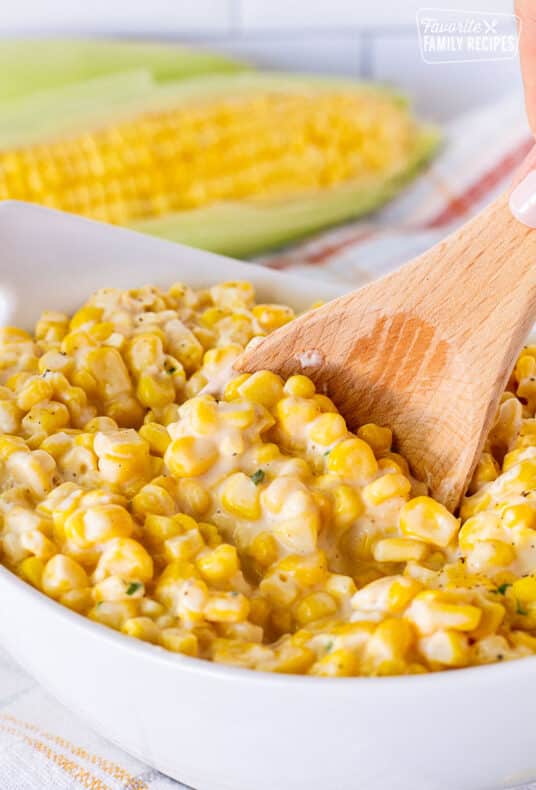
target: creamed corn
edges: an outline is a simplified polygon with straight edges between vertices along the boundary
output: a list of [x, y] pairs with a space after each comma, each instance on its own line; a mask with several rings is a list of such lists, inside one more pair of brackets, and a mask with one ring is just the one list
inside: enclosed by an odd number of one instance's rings
[[506, 660], [536, 653], [536, 346], [523, 349], [458, 517], [451, 514], [411, 476], [405, 459], [393, 450], [390, 428], [367, 423], [352, 434], [331, 400], [303, 374], [284, 380], [270, 371], [230, 376], [233, 362], [248, 342], [293, 320], [293, 310], [283, 305], [257, 304], [253, 287], [247, 282], [226, 282], [198, 292], [178, 283], [165, 291], [150, 286], [128, 291], [100, 289], [72, 316], [44, 311], [32, 334], [10, 326], [0, 330], [0, 559], [7, 568], [64, 606], [123, 633], [177, 653], [253, 669], [327, 677], [419, 673]]

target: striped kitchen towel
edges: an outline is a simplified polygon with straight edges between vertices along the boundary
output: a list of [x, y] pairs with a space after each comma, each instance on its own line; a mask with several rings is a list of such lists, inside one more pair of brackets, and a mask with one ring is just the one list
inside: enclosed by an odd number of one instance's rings
[[[507, 183], [532, 144], [523, 111], [521, 96], [515, 96], [491, 107], [480, 109], [447, 126], [443, 150], [430, 168], [400, 197], [371, 219], [345, 225], [292, 248], [264, 257], [260, 262], [274, 269], [307, 273], [311, 278], [343, 280], [350, 287], [362, 284], [390, 270], [429, 247], [485, 204]], [[74, 715], [63, 708], [8, 658], [0, 649], [0, 790], [164, 790], [183, 787], [128, 755], [92, 731]]]

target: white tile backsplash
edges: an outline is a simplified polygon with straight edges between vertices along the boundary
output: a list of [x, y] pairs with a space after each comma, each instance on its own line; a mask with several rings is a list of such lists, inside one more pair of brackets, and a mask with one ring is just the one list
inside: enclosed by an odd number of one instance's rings
[[0, 0], [0, 34], [18, 33], [22, 34], [79, 33], [167, 35], [196, 32], [225, 32], [230, 30], [232, 23], [233, 0]]
[[[480, 104], [488, 103], [506, 93], [522, 93], [518, 60], [484, 61], [460, 63], [427, 64], [422, 61], [416, 34], [405, 36], [376, 36], [370, 43], [370, 70], [374, 78], [394, 84], [413, 96], [416, 108], [432, 120], [442, 120], [449, 119]], [[497, 123], [501, 124], [501, 119], [497, 117]]]
[[362, 28], [390, 27], [399, 25], [414, 26], [417, 10], [421, 8], [445, 8], [462, 10], [512, 13], [513, 0], [386, 0], [375, 2], [368, 0], [240, 0], [241, 14], [241, 23], [244, 30], [335, 28], [343, 29], [349, 25]]
[[323, 36], [298, 36], [295, 32], [284, 36], [242, 37], [230, 38], [218, 44], [212, 44], [218, 51], [237, 56], [262, 67], [311, 73], [337, 74], [354, 77], [361, 75], [361, 60], [362, 56], [361, 37], [357, 32], [346, 36], [327, 34]]

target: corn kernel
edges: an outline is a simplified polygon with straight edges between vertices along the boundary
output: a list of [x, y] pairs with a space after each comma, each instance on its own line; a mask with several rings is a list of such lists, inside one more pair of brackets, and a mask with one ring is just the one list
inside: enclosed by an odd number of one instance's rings
[[358, 482], [363, 482], [367, 481], [375, 475], [378, 468], [376, 460], [370, 447], [361, 439], [354, 437], [349, 439], [344, 440], [331, 451], [327, 459], [327, 465], [328, 471], [338, 475], [343, 479], [354, 480]]
[[467, 632], [476, 629], [481, 619], [482, 614], [479, 608], [472, 605], [460, 603], [453, 603], [443, 597], [435, 591], [424, 591], [415, 596], [406, 614], [407, 618], [414, 623], [418, 631], [422, 634], [427, 635], [439, 630], [450, 629]]
[[397, 562], [422, 561], [428, 553], [428, 547], [426, 543], [417, 540], [402, 538], [388, 538], [379, 541], [374, 545], [373, 554], [374, 559], [379, 562]]
[[218, 454], [214, 445], [210, 440], [185, 436], [173, 441], [169, 446], [165, 454], [164, 459], [172, 474], [178, 477], [192, 477], [202, 475], [211, 468], [217, 459]]
[[320, 677], [349, 677], [358, 674], [358, 661], [357, 657], [352, 651], [342, 648], [329, 652], [329, 653], [316, 661], [309, 671], [310, 674]]
[[409, 495], [411, 490], [411, 484], [409, 480], [401, 474], [393, 473], [387, 473], [369, 484], [363, 489], [362, 494], [363, 500], [368, 504], [374, 506], [380, 505], [387, 500], [398, 497], [406, 499]]
[[208, 621], [226, 623], [240, 622], [246, 620], [249, 612], [249, 601], [243, 594], [234, 591], [227, 593], [211, 594], [204, 609], [204, 615]]
[[234, 575], [235, 576], [239, 569], [239, 564], [237, 552], [235, 547], [228, 544], [221, 544], [212, 550], [198, 557], [196, 564], [204, 578], [209, 582], [219, 584], [230, 581]]
[[413, 498], [403, 506], [400, 513], [400, 527], [403, 533], [414, 538], [443, 547], [447, 546], [455, 536], [459, 528], [459, 520], [452, 516], [444, 506], [426, 496], [421, 496]]
[[326, 617], [335, 613], [337, 609], [336, 601], [328, 593], [320, 592], [315, 592], [303, 598], [296, 606], [294, 612], [297, 621], [299, 625], [303, 626], [307, 624]]
[[258, 519], [261, 514], [259, 492], [256, 484], [248, 476], [241, 472], [237, 472], [226, 479], [221, 490], [221, 501], [226, 510], [233, 514], [241, 518], [253, 521]]
[[390, 450], [392, 442], [392, 433], [389, 428], [380, 426], [373, 423], [369, 423], [360, 427], [357, 432], [357, 436], [367, 443], [372, 449], [376, 456], [382, 455]]
[[309, 428], [309, 436], [311, 440], [317, 444], [324, 446], [328, 446], [343, 439], [347, 434], [347, 430], [345, 421], [341, 415], [327, 412], [321, 415], [314, 420]]
[[305, 398], [309, 398], [315, 396], [315, 385], [307, 376], [299, 374], [289, 377], [284, 385], [284, 390], [285, 394], [296, 397]]
[[243, 398], [258, 403], [270, 409], [283, 395], [283, 382], [280, 376], [275, 374], [270, 371], [259, 371], [250, 376], [237, 387], [238, 394]]
[[163, 629], [160, 634], [160, 641], [163, 647], [173, 652], [180, 653], [185, 655], [194, 657], [198, 655], [198, 640], [195, 634], [185, 630], [171, 627]]
[[158, 644], [160, 640], [160, 630], [156, 624], [148, 617], [134, 617], [126, 620], [121, 627], [121, 631], [127, 635], [154, 644]]

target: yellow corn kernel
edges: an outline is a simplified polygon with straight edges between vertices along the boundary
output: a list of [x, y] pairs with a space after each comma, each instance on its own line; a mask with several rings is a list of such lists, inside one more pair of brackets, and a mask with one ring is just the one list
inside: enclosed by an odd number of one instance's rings
[[52, 399], [54, 391], [53, 385], [49, 379], [40, 377], [32, 377], [25, 382], [17, 397], [17, 404], [22, 410], [27, 411], [40, 402]]
[[497, 602], [491, 602], [483, 599], [479, 604], [482, 614], [479, 624], [476, 629], [468, 635], [473, 639], [479, 640], [497, 632], [503, 621], [506, 613], [505, 607], [501, 604]]
[[140, 543], [130, 538], [114, 538], [105, 544], [104, 549], [99, 559], [94, 575], [96, 581], [100, 581], [110, 575], [117, 575], [129, 579], [138, 580], [145, 583], [151, 579], [153, 574], [153, 562], [151, 557]]
[[130, 377], [124, 361], [119, 351], [110, 347], [100, 347], [89, 352], [86, 357], [87, 369], [95, 379], [100, 394], [106, 400], [112, 400], [117, 396], [131, 391], [132, 385]]
[[389, 428], [380, 426], [373, 423], [369, 423], [360, 427], [357, 432], [357, 436], [367, 443], [372, 449], [376, 456], [382, 455], [390, 450], [392, 442], [392, 432]]
[[65, 537], [81, 547], [85, 548], [95, 544], [99, 544], [114, 538], [128, 538], [132, 534], [134, 526], [131, 516], [125, 508], [112, 503], [108, 503], [78, 510], [67, 517], [64, 526]]
[[217, 460], [218, 452], [213, 442], [207, 439], [185, 436], [173, 441], [169, 446], [164, 457], [165, 462], [172, 474], [178, 477], [192, 477], [201, 475], [208, 471]]
[[327, 412], [338, 413], [338, 409], [330, 398], [325, 395], [321, 394], [315, 394], [312, 399], [316, 405], [322, 413]]
[[272, 461], [277, 459], [281, 456], [281, 452], [278, 446], [272, 443], [266, 443], [261, 445], [253, 447], [251, 450], [253, 463], [258, 467], [260, 467], [271, 462]]
[[490, 453], [484, 452], [481, 457], [478, 463], [474, 473], [468, 490], [469, 494], [473, 494], [480, 490], [484, 485], [496, 479], [499, 473], [499, 466], [497, 462]]
[[468, 565], [470, 570], [478, 572], [491, 566], [496, 567], [506, 567], [513, 563], [516, 558], [516, 553], [514, 549], [510, 544], [500, 540], [483, 540], [475, 542], [473, 549], [468, 555]]
[[275, 539], [271, 533], [263, 531], [257, 534], [253, 539], [248, 548], [248, 552], [256, 561], [261, 566], [266, 568], [277, 561], [279, 553], [278, 545]]
[[182, 534], [176, 535], [166, 540], [164, 546], [165, 556], [168, 561], [179, 560], [188, 560], [194, 557], [198, 552], [204, 548], [204, 542], [200, 532], [197, 528]]
[[300, 375], [295, 375], [288, 378], [284, 386], [284, 390], [285, 394], [295, 397], [306, 398], [314, 397], [316, 391], [314, 383], [307, 376], [299, 374]]
[[351, 577], [341, 574], [329, 573], [325, 586], [325, 591], [334, 597], [337, 601], [345, 601], [348, 599], [353, 597], [357, 590], [355, 583]]
[[7, 400], [0, 400], [0, 432], [9, 434], [10, 433], [15, 434], [19, 432], [21, 425], [21, 420], [24, 414], [24, 413], [17, 405], [15, 401]]
[[[150, 513], [145, 517], [143, 536], [145, 541], [151, 546], [155, 547], [159, 546], [171, 538], [184, 533], [184, 528], [181, 522], [174, 517]], [[195, 522], [193, 522], [194, 526], [195, 529]]]
[[344, 418], [339, 414], [327, 412], [321, 415], [314, 420], [310, 426], [308, 431], [310, 439], [314, 442], [325, 447], [333, 444], [343, 439], [348, 434]]
[[218, 531], [217, 527], [212, 524], [204, 522], [199, 522], [198, 527], [201, 534], [206, 545], [210, 548], [214, 548], [219, 545], [223, 542], [221, 537]]
[[362, 494], [363, 500], [368, 504], [374, 506], [380, 505], [388, 499], [397, 498], [402, 498], [407, 499], [411, 490], [411, 484], [409, 480], [401, 474], [393, 473], [388, 473], [370, 483], [363, 489]]
[[164, 353], [163, 344], [165, 337], [155, 333], [144, 332], [137, 335], [130, 340], [125, 356], [131, 368], [138, 373], [142, 373], [143, 371], [160, 363]]
[[68, 409], [64, 404], [52, 401], [34, 406], [28, 412], [22, 421], [22, 426], [28, 433], [33, 434], [43, 433], [48, 435], [67, 427], [70, 423], [70, 415]]
[[18, 572], [21, 577], [38, 589], [41, 589], [42, 585], [42, 581], [45, 565], [42, 559], [36, 556], [31, 556], [23, 560], [18, 568]]
[[240, 593], [234, 591], [230, 592], [214, 593], [210, 595], [204, 609], [204, 615], [207, 620], [211, 622], [226, 623], [241, 622], [247, 619], [249, 611], [249, 602], [246, 596]]
[[459, 528], [459, 521], [441, 504], [426, 496], [421, 496], [413, 498], [403, 506], [400, 513], [400, 528], [404, 534], [441, 547], [447, 546], [455, 536]]
[[319, 408], [312, 400], [300, 399], [289, 396], [278, 401], [275, 408], [276, 419], [284, 431], [292, 436], [297, 433], [301, 432], [306, 425], [319, 416], [320, 412]]
[[419, 640], [419, 650], [431, 667], [442, 666], [457, 667], [466, 666], [469, 662], [469, 643], [466, 635], [454, 630], [439, 630], [429, 636], [424, 637]]
[[245, 429], [254, 424], [256, 415], [253, 405], [245, 403], [238, 403], [236, 404], [227, 406], [221, 415], [223, 420], [230, 425], [236, 428]]
[[218, 410], [217, 405], [213, 398], [208, 396], [199, 396], [188, 401], [188, 418], [194, 432], [201, 435], [209, 435], [216, 430], [218, 422]]
[[139, 431], [139, 434], [149, 445], [151, 452], [159, 456], [164, 456], [165, 453], [171, 441], [167, 429], [162, 425], [154, 422], [152, 423], [148, 423], [142, 426]]
[[125, 600], [121, 601], [106, 601], [100, 602], [88, 612], [87, 616], [92, 620], [96, 621], [115, 629], [120, 630], [123, 624], [129, 619], [137, 617], [138, 603], [136, 600]]
[[196, 480], [185, 478], [177, 481], [177, 491], [176, 493], [178, 506], [181, 511], [196, 518], [203, 516], [209, 508], [211, 501], [210, 493]]
[[283, 381], [280, 376], [264, 369], [255, 373], [250, 376], [239, 385], [237, 389], [239, 396], [247, 400], [260, 404], [269, 409], [283, 396]]
[[412, 600], [422, 590], [422, 585], [413, 578], [399, 575], [378, 578], [362, 587], [352, 598], [352, 608], [357, 611], [366, 612], [381, 612], [398, 613], [405, 609]]
[[536, 509], [527, 503], [521, 503], [506, 507], [502, 512], [502, 524], [509, 528], [513, 528], [536, 529]]
[[223, 484], [221, 491], [221, 500], [224, 507], [232, 514], [241, 518], [253, 521], [260, 518], [261, 513], [259, 493], [257, 485], [248, 476], [241, 472], [238, 472], [229, 476]]
[[62, 605], [80, 614], [87, 614], [88, 610], [92, 607], [93, 603], [92, 591], [90, 587], [81, 589], [71, 590], [61, 595], [58, 600]]
[[340, 485], [333, 489], [333, 516], [337, 530], [348, 528], [364, 511], [363, 503], [359, 495], [355, 489], [347, 485]]
[[166, 490], [159, 486], [151, 483], [145, 486], [136, 494], [132, 500], [132, 510], [135, 516], [142, 518], [147, 514], [164, 515], [171, 515], [177, 510], [176, 505], [172, 497]]
[[500, 522], [498, 515], [494, 513], [481, 512], [467, 519], [460, 529], [458, 536], [458, 544], [464, 553], [470, 551], [475, 547], [477, 543], [486, 539], [488, 535], [496, 532]]
[[236, 574], [239, 570], [239, 563], [237, 551], [234, 546], [227, 544], [220, 544], [212, 550], [198, 557], [196, 563], [199, 570], [205, 580], [214, 584], [220, 584], [230, 581]]
[[239, 398], [240, 396], [239, 391], [239, 387], [249, 378], [250, 374], [245, 373], [237, 376], [233, 378], [226, 384], [223, 395], [223, 400], [230, 402]]
[[261, 328], [265, 332], [271, 332], [287, 323], [293, 319], [295, 314], [291, 308], [283, 305], [273, 304], [256, 304], [252, 310], [252, 314]]
[[294, 612], [297, 623], [302, 626], [315, 621], [329, 616], [333, 614], [337, 611], [337, 605], [332, 596], [324, 592], [315, 592], [303, 597], [295, 607]]
[[136, 395], [141, 404], [147, 408], [155, 409], [163, 407], [175, 400], [175, 389], [173, 382], [170, 378], [158, 378], [149, 374], [141, 374], [138, 383], [136, 390]]
[[70, 557], [62, 554], [56, 554], [45, 565], [42, 576], [42, 587], [45, 593], [54, 598], [59, 598], [62, 594], [70, 591], [74, 589], [84, 588], [88, 586], [89, 582], [86, 572], [81, 565]]
[[362, 482], [368, 481], [377, 473], [378, 467], [375, 457], [370, 447], [362, 440], [356, 437], [352, 437], [341, 442], [332, 449], [327, 459], [327, 467], [328, 471], [338, 475], [342, 478]]
[[101, 320], [103, 313], [103, 309], [95, 306], [87, 305], [80, 309], [75, 313], [70, 321], [69, 326], [70, 331], [76, 330], [84, 326]]
[[439, 630], [450, 629], [467, 632], [472, 631], [478, 627], [483, 613], [478, 607], [468, 604], [452, 602], [447, 598], [443, 597], [439, 591], [428, 590], [420, 593], [414, 598], [405, 615], [415, 626], [420, 634], [427, 635]]
[[285, 643], [275, 651], [274, 657], [260, 662], [257, 668], [264, 671], [269, 671], [286, 674], [306, 674], [315, 661], [316, 657], [315, 652], [306, 647]]
[[328, 567], [326, 555], [321, 551], [316, 551], [306, 556], [290, 555], [281, 560], [278, 564], [277, 569], [280, 574], [284, 574], [290, 576], [297, 581], [300, 586], [311, 586], [322, 583], [326, 580], [328, 573]]
[[414, 561], [418, 562], [424, 559], [428, 553], [428, 545], [420, 541], [407, 538], [388, 538], [379, 541], [374, 545], [373, 552], [374, 559], [379, 562], [405, 562]]
[[389, 618], [378, 625], [373, 634], [365, 645], [363, 656], [363, 663], [366, 674], [379, 675], [388, 675], [399, 674], [406, 671], [406, 656], [414, 640], [414, 633], [410, 624], [404, 620]]
[[512, 586], [511, 591], [517, 601], [521, 604], [527, 606], [536, 602], [536, 576], [531, 575], [516, 580]]
[[134, 617], [126, 620], [121, 627], [122, 633], [153, 644], [158, 644], [160, 640], [160, 630], [156, 624], [149, 617]]
[[358, 660], [356, 655], [350, 650], [341, 648], [329, 652], [324, 656], [316, 661], [310, 669], [309, 674], [320, 677], [350, 677], [358, 674]]
[[199, 647], [196, 635], [183, 629], [171, 627], [162, 629], [160, 636], [160, 642], [163, 647], [170, 651], [183, 654], [188, 656], [197, 657]]

